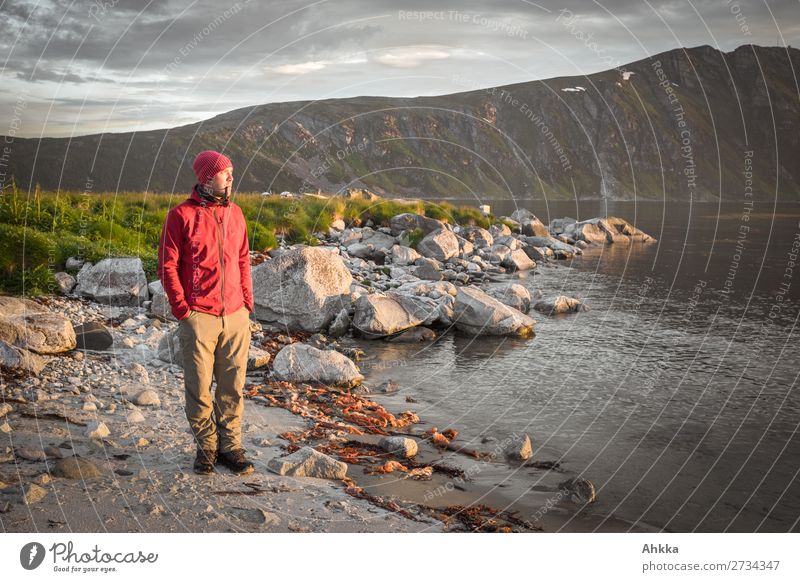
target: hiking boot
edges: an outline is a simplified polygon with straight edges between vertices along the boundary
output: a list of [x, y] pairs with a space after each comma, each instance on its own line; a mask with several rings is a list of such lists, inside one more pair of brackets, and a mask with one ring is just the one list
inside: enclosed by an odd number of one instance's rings
[[236, 449], [228, 452], [220, 452], [218, 455], [218, 462], [229, 469], [234, 473], [240, 475], [246, 475], [254, 472], [254, 467], [253, 463], [246, 459], [244, 449]]
[[193, 468], [195, 473], [206, 475], [214, 472], [214, 465], [217, 459], [217, 450], [208, 450], [198, 449], [196, 459], [195, 459]]

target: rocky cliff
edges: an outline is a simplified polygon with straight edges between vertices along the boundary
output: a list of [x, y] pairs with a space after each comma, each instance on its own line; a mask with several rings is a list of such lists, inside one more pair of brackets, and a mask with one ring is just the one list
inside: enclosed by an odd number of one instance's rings
[[235, 160], [239, 190], [335, 190], [365, 186], [388, 196], [511, 198], [577, 198], [706, 200], [719, 198], [741, 200], [750, 192], [755, 200], [797, 200], [800, 196], [800, 106], [797, 77], [800, 50], [746, 45], [726, 54], [707, 46], [669, 51], [619, 68], [586, 76], [551, 79], [432, 97], [407, 98], [365, 97], [261, 105], [232, 111], [203, 122], [167, 130], [82, 136], [76, 138], [14, 139], [9, 160], [10, 171], [22, 189], [38, 183], [45, 189], [183, 191], [192, 185], [191, 158], [205, 148], [223, 149]]

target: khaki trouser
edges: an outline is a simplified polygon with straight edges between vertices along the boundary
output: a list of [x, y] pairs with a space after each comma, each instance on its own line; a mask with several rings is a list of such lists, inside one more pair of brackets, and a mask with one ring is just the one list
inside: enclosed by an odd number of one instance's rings
[[[228, 452], [241, 447], [241, 423], [244, 407], [243, 391], [251, 336], [248, 309], [244, 307], [235, 313], [221, 317], [193, 311], [179, 323], [179, 334], [184, 367], [186, 414], [198, 448]], [[212, 375], [216, 382], [216, 388], [213, 398], [211, 393]]]

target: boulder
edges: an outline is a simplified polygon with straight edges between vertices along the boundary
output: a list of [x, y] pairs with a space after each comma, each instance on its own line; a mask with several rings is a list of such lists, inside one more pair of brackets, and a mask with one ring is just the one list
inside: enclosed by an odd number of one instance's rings
[[127, 306], [139, 305], [148, 299], [147, 280], [142, 265], [141, 259], [137, 257], [106, 258], [88, 268], [84, 268], [78, 273], [75, 293], [80, 296], [87, 297], [97, 302], [114, 305]]
[[61, 314], [53, 313], [36, 303], [27, 299], [4, 296], [0, 296], [0, 339], [10, 345], [41, 354], [50, 354], [66, 352], [75, 348], [76, 344], [75, 332], [69, 320]]
[[438, 305], [430, 298], [391, 292], [386, 294], [375, 293], [359, 297], [355, 304], [355, 312], [353, 320], [353, 327], [366, 337], [372, 339], [389, 335], [423, 324], [438, 316]]
[[157, 352], [158, 359], [164, 362], [183, 366], [183, 362], [179, 334], [177, 329], [163, 335], [158, 345]]
[[432, 281], [441, 281], [443, 278], [440, 265], [435, 259], [419, 258], [416, 262], [416, 267], [413, 272], [414, 276], [420, 279]]
[[327, 334], [334, 338], [338, 338], [344, 336], [347, 332], [350, 326], [350, 317], [347, 309], [342, 309], [337, 315], [330, 325]]
[[177, 321], [173, 314], [166, 294], [160, 281], [160, 279], [149, 284], [148, 288], [151, 295], [152, 302], [150, 306], [150, 311], [153, 316], [163, 321]]
[[477, 288], [472, 286], [459, 287], [455, 299], [453, 320], [459, 330], [472, 335], [506, 335], [524, 337], [532, 337], [534, 333], [535, 320], [521, 312], [504, 304]]
[[568, 225], [576, 223], [577, 221], [576, 219], [568, 217], [563, 217], [565, 218], [551, 220], [549, 227], [550, 232], [555, 235], [563, 234]]
[[537, 301], [534, 305], [535, 310], [549, 315], [573, 312], [587, 311], [588, 309], [580, 300], [561, 295], [547, 298]]
[[390, 226], [392, 235], [397, 236], [403, 232], [419, 229], [426, 235], [432, 232], [444, 228], [444, 223], [438, 220], [421, 215], [412, 213], [404, 213], [390, 218]]
[[247, 370], [252, 371], [267, 366], [271, 358], [270, 353], [258, 347], [250, 345], [248, 356]]
[[569, 259], [576, 255], [582, 254], [582, 251], [579, 247], [568, 244], [553, 237], [526, 237], [525, 239], [526, 243], [535, 247], [545, 247], [551, 250], [557, 259]]
[[490, 225], [489, 232], [492, 237], [505, 236], [512, 234], [511, 229], [506, 225], [502, 223]]
[[545, 237], [550, 236], [550, 232], [547, 226], [542, 223], [534, 214], [527, 210], [523, 209], [518, 209], [510, 216], [513, 220], [519, 223], [522, 233], [529, 236], [540, 236]]
[[344, 479], [348, 469], [347, 464], [317, 451], [310, 447], [306, 446], [285, 457], [271, 459], [267, 465], [270, 470], [280, 475], [298, 477], [310, 477], [328, 479]]
[[46, 365], [46, 361], [40, 356], [36, 354], [9, 344], [4, 341], [0, 340], [0, 370], [8, 374], [37, 375], [43, 370]]
[[532, 260], [529, 257], [523, 250], [519, 249], [512, 251], [501, 260], [501, 265], [510, 270], [517, 271], [524, 271], [533, 269], [536, 267], [536, 263]]
[[600, 244], [611, 243], [648, 242], [656, 242], [654, 238], [635, 227], [623, 219], [616, 217], [606, 217], [602, 218], [595, 218], [584, 221], [567, 224], [562, 234], [577, 241]]
[[278, 257], [254, 267], [252, 274], [256, 319], [294, 329], [314, 332], [325, 330], [340, 311], [349, 307], [352, 277], [340, 256], [320, 248], [303, 246], [281, 253]]
[[379, 442], [379, 446], [385, 451], [391, 454], [404, 458], [410, 458], [415, 456], [418, 451], [418, 446], [416, 441], [410, 438], [397, 436], [383, 437]]
[[100, 421], [96, 421], [89, 423], [84, 432], [84, 436], [94, 439], [102, 439], [110, 435], [110, 431], [106, 425], [106, 424]]
[[498, 300], [502, 303], [511, 307], [523, 313], [528, 313], [531, 306], [531, 296], [527, 288], [517, 283], [507, 285], [502, 285], [492, 286], [486, 289], [486, 293]]
[[106, 350], [112, 346], [113, 342], [113, 337], [109, 330], [101, 323], [97, 321], [92, 321], [80, 325], [74, 328], [76, 337], [76, 345], [79, 350], [92, 350], [101, 351]]
[[362, 234], [362, 242], [371, 246], [375, 249], [384, 251], [388, 253], [397, 243], [394, 237], [379, 231], [365, 229], [365, 230]]
[[391, 250], [392, 263], [399, 266], [404, 266], [413, 264], [420, 256], [418, 252], [412, 248], [400, 245], [394, 245]]
[[364, 380], [355, 364], [348, 358], [339, 352], [330, 350], [320, 350], [308, 345], [295, 343], [286, 346], [279, 351], [273, 362], [273, 373], [276, 379], [289, 382], [316, 382], [333, 385], [354, 386], [359, 384]]
[[491, 233], [487, 230], [477, 226], [470, 226], [459, 229], [458, 235], [473, 244], [476, 249], [481, 248], [488, 248], [494, 244], [494, 239]]
[[510, 438], [504, 450], [506, 457], [509, 458], [520, 461], [524, 461], [530, 459], [533, 454], [531, 441], [529, 435], [525, 434], [520, 436], [516, 435]]
[[74, 456], [58, 460], [55, 464], [53, 471], [53, 476], [74, 480], [81, 480], [88, 479], [100, 476], [101, 472], [93, 462], [79, 457]]
[[416, 249], [422, 256], [435, 259], [441, 262], [444, 262], [453, 257], [459, 255], [459, 245], [457, 237], [452, 231], [445, 229], [439, 229], [428, 234], [418, 243]]
[[139, 392], [132, 398], [132, 402], [138, 406], [146, 406], [159, 407], [161, 404], [159, 394], [154, 390], [150, 389], [146, 389]]
[[402, 332], [402, 333], [392, 337], [387, 340], [394, 343], [416, 343], [435, 340], [437, 334], [431, 329], [424, 327], [415, 327]]
[[76, 284], [76, 280], [73, 276], [68, 273], [64, 272], [59, 272], [54, 274], [54, 277], [59, 287], [59, 289], [62, 295], [68, 295], [74, 288]]

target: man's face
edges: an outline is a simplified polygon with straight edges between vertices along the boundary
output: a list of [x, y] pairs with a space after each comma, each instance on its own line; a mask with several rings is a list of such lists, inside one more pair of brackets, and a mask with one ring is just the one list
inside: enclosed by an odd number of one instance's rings
[[216, 194], [222, 194], [226, 188], [230, 188], [232, 186], [233, 176], [233, 167], [229, 167], [217, 173], [208, 183], [215, 193]]

